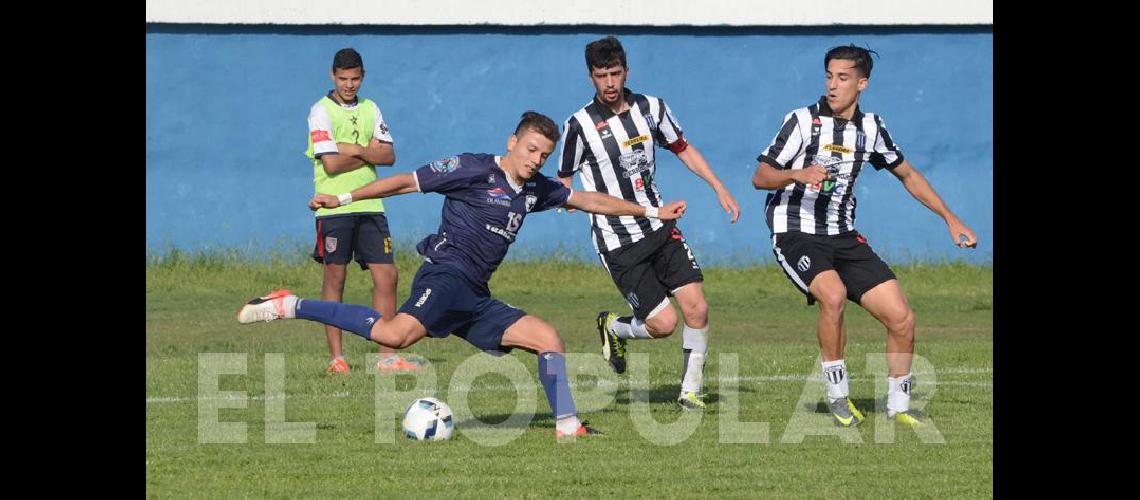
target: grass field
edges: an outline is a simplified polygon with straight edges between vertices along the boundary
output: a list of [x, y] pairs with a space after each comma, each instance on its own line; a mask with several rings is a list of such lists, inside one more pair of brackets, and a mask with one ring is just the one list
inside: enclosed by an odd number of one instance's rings
[[[345, 347], [353, 373], [328, 377], [323, 328], [303, 320], [239, 326], [233, 315], [245, 300], [284, 285], [303, 297], [318, 297], [321, 271], [316, 263], [278, 260], [255, 263], [219, 256], [170, 255], [146, 261], [146, 496], [334, 496], [445, 495], [487, 497], [705, 496], [764, 497], [985, 497], [993, 495], [993, 268], [953, 264], [894, 267], [918, 317], [915, 406], [930, 416], [933, 429], [921, 433], [891, 424], [877, 408], [885, 394], [883, 375], [875, 373], [874, 354], [884, 351], [884, 329], [857, 305], [848, 309], [847, 363], [852, 376], [852, 398], [870, 419], [856, 430], [832, 427], [822, 404], [824, 392], [814, 331], [815, 313], [776, 267], [705, 269], [705, 289], [710, 305], [710, 351], [704, 386], [713, 403], [705, 414], [682, 413], [674, 406], [681, 371], [680, 334], [660, 341], [631, 341], [629, 350], [645, 363], [622, 377], [603, 371], [593, 319], [599, 309], [628, 310], [600, 266], [566, 262], [507, 262], [490, 283], [496, 297], [550, 321], [566, 340], [570, 370], [588, 374], [571, 378], [581, 415], [607, 435], [563, 444], [555, 440], [548, 404], [535, 377], [536, 357], [520, 351], [500, 360], [481, 353], [460, 339], [425, 339], [408, 351], [429, 359], [438, 379], [434, 390], [394, 393], [383, 388], [410, 389], [417, 380], [408, 375], [374, 375], [364, 363], [374, 346], [346, 332]], [[457, 435], [449, 442], [415, 442], [399, 436], [399, 413], [417, 395], [433, 395], [453, 405], [465, 396], [471, 418], [459, 418]], [[244, 443], [210, 443], [200, 428], [199, 411], [221, 402], [245, 406], [220, 410], [218, 421], [246, 427]], [[244, 374], [200, 378], [216, 365], [203, 353], [230, 353], [246, 362]], [[370, 285], [366, 272], [351, 271], [345, 301], [368, 304]], [[400, 261], [399, 305], [405, 299], [417, 264], [406, 251]], [[501, 371], [526, 367], [523, 379], [492, 372], [471, 379], [471, 364]], [[520, 402], [537, 401], [535, 417], [508, 419]], [[282, 403], [285, 420], [302, 429], [281, 442]], [[229, 399], [201, 394], [199, 387], [245, 394]]]

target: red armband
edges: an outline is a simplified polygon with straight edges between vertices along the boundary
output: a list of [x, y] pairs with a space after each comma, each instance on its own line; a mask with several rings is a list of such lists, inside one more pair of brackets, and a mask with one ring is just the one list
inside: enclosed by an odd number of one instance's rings
[[666, 147], [675, 154], [679, 154], [688, 148], [688, 144], [683, 137], [684, 136], [679, 136], [677, 140]]

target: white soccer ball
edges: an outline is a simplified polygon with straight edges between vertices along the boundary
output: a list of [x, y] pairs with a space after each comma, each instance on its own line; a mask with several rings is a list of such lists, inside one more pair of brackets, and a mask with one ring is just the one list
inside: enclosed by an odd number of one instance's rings
[[447, 404], [435, 398], [425, 397], [414, 400], [405, 410], [402, 424], [406, 437], [418, 440], [446, 440], [452, 437], [454, 431], [453, 412]]

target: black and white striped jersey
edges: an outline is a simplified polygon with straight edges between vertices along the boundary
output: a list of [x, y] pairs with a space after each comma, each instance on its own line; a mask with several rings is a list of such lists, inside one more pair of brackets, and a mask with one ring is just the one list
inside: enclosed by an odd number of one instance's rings
[[756, 158], [780, 169], [802, 169], [815, 163], [830, 169], [829, 180], [814, 186], [793, 183], [767, 194], [765, 205], [766, 222], [773, 233], [797, 232], [826, 235], [843, 234], [854, 230], [856, 201], [854, 193], [855, 181], [864, 165], [870, 164], [877, 170], [896, 167], [904, 160], [903, 154], [891, 138], [881, 118], [877, 114], [861, 112], [857, 106], [851, 121], [834, 117], [824, 95], [816, 104], [797, 109], [786, 115], [780, 131], [764, 153]]
[[[659, 207], [663, 205], [662, 197], [655, 181], [654, 143], [678, 154], [687, 148], [680, 126], [663, 100], [656, 97], [633, 93], [627, 88], [622, 91], [630, 109], [616, 115], [596, 98], [568, 118], [564, 125], [564, 138], [558, 175], [564, 179], [579, 171], [584, 190], [601, 192], [645, 206]], [[604, 252], [633, 244], [665, 226], [660, 219], [635, 216], [611, 216], [590, 214], [594, 245], [597, 251]]]

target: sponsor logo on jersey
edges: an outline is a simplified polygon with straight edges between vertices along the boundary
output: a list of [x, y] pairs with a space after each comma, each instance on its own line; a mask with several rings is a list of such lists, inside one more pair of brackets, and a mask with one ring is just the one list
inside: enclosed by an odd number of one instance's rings
[[619, 157], [619, 162], [624, 171], [624, 176], [628, 178], [638, 175], [642, 172], [650, 171], [650, 162], [647, 152], [643, 151], [632, 151], [631, 153], [623, 155]]
[[489, 199], [500, 200], [500, 201], [504, 200], [509, 201], [510, 197], [503, 188], [499, 187], [495, 187], [487, 190], [487, 192]]
[[643, 134], [636, 137], [631, 138], [623, 142], [623, 147], [628, 147], [645, 142], [649, 139], [649, 136]]

